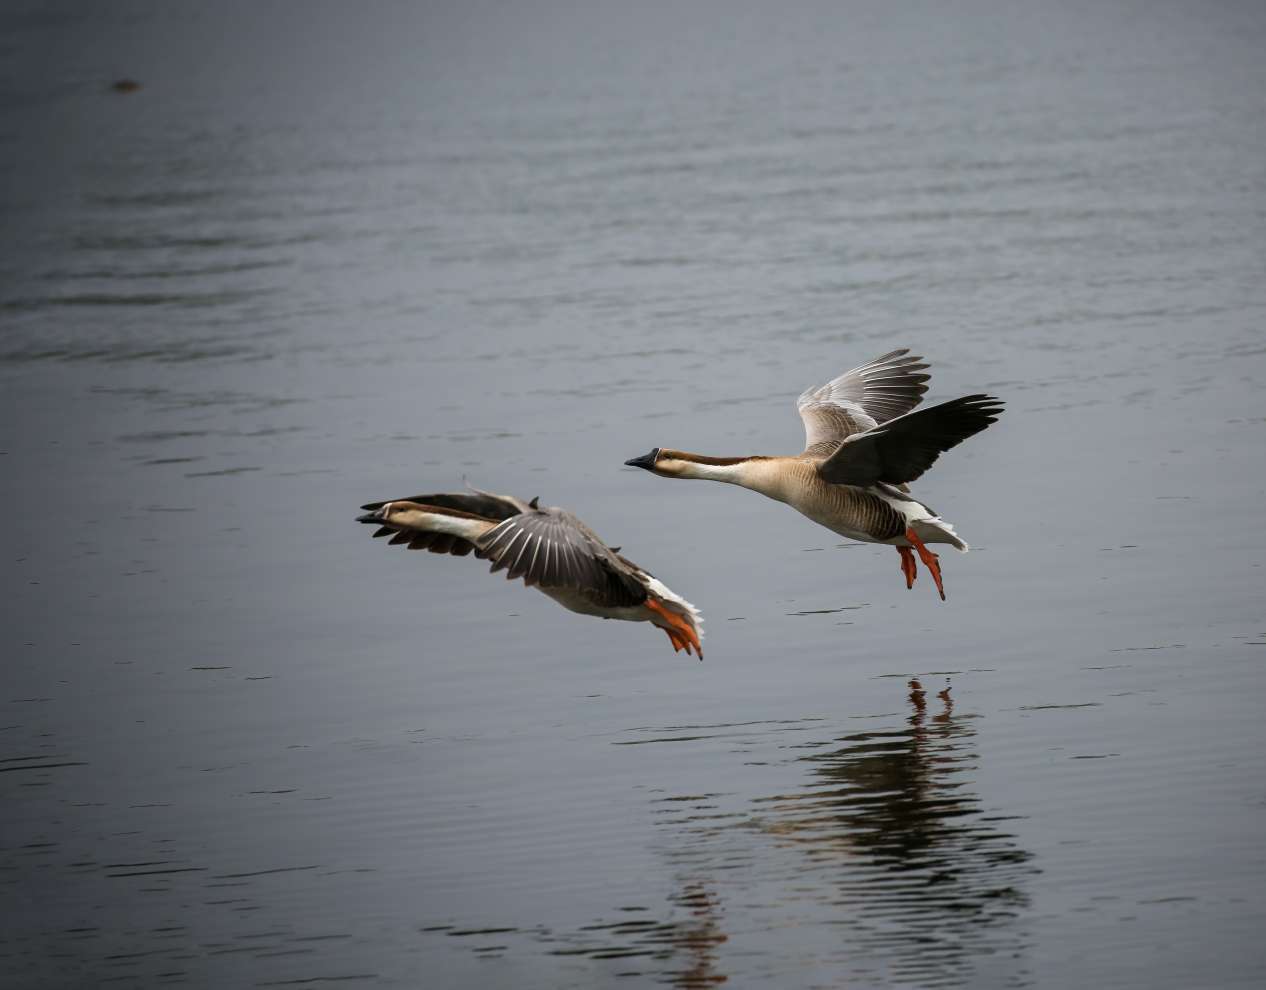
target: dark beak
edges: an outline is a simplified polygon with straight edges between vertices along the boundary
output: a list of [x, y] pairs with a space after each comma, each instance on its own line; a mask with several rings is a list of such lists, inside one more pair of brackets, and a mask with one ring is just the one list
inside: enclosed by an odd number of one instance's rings
[[357, 517], [356, 521], [361, 523], [376, 524], [381, 524], [382, 520], [380, 509]]
[[647, 454], [624, 461], [626, 466], [632, 466], [642, 468], [648, 470], [653, 470], [660, 448], [655, 448]]

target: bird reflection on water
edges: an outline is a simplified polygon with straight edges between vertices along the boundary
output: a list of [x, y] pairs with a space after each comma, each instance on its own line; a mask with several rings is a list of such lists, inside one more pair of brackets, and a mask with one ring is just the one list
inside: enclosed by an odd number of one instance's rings
[[[691, 744], [753, 730], [782, 749], [800, 753], [782, 766], [809, 769], [809, 779], [796, 791], [754, 798], [738, 794], [659, 795], [664, 859], [672, 866], [677, 888], [662, 918], [643, 907], [619, 909], [620, 914], [570, 931], [540, 927], [522, 932], [550, 955], [590, 960], [617, 976], [640, 976], [681, 988], [712, 987], [779, 969], [769, 955], [807, 965], [829, 980], [858, 978], [933, 987], [1023, 984], [1025, 935], [1016, 917], [1027, 907], [1026, 881], [1035, 871], [1030, 856], [1003, 830], [1004, 816], [988, 813], [972, 786], [976, 716], [957, 714], [949, 686], [931, 698], [918, 680], [911, 680], [905, 725], [788, 746], [786, 733], [812, 731], [818, 720], [693, 727], [701, 735], [644, 740]], [[772, 945], [766, 938], [743, 938], [764, 928], [771, 899], [784, 920]], [[477, 934], [438, 925], [448, 936]]]
[[717, 948], [729, 939], [722, 931], [720, 904], [712, 883], [699, 877], [683, 881], [680, 891], [669, 898], [675, 918], [663, 923], [647, 918], [587, 926], [578, 933], [561, 937], [569, 946], [550, 950], [555, 955], [584, 956], [598, 960], [629, 959], [643, 961], [618, 974], [622, 976], [654, 975], [657, 981], [684, 990], [698, 990], [727, 983], [727, 976], [718, 969]]
[[847, 932], [840, 961], [863, 958], [889, 967], [892, 976], [924, 985], [959, 985], [971, 981], [982, 958], [1020, 952], [1024, 939], [1011, 923], [1028, 902], [1023, 884], [1035, 871], [1030, 858], [1000, 826], [1005, 817], [988, 814], [969, 787], [977, 756], [971, 749], [975, 719], [957, 715], [948, 685], [930, 704], [921, 682], [910, 680], [908, 727], [852, 734], [833, 741], [841, 745], [798, 758], [812, 766], [813, 779], [802, 791], [763, 798], [762, 831], [808, 854], [817, 866], [814, 896], [842, 909], [831, 923]]
[[[510, 951], [517, 935], [543, 946], [545, 955], [591, 960], [617, 977], [652, 977], [656, 982], [687, 990], [701, 990], [726, 983], [728, 977], [717, 968], [717, 948], [729, 939], [721, 930], [720, 903], [710, 882], [693, 877], [682, 882], [680, 890], [668, 898], [671, 920], [657, 920], [640, 907], [619, 908], [626, 916], [616, 921], [598, 921], [573, 931], [555, 930], [543, 925], [529, 929], [505, 928], [461, 928], [450, 924], [424, 927], [423, 932], [473, 940], [469, 948], [484, 958], [494, 958]], [[493, 935], [501, 944], [481, 944], [480, 938]]]

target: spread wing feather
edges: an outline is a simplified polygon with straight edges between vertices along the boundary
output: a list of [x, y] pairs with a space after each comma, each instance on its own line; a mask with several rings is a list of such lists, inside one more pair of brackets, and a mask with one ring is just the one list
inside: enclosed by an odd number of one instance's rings
[[639, 569], [606, 547], [602, 540], [573, 514], [557, 508], [542, 509], [514, 497], [473, 490], [469, 493], [436, 493], [370, 503], [362, 507], [372, 513], [390, 501], [415, 503], [421, 509], [431, 508], [449, 515], [478, 517], [488, 523], [498, 523], [475, 539], [422, 529], [382, 526], [373, 535], [390, 537], [389, 544], [461, 556], [471, 553], [492, 561], [492, 572], [505, 570], [509, 579], [522, 578], [528, 586], [574, 589], [612, 606], [635, 606], [646, 600], [646, 589], [636, 576]]
[[545, 588], [567, 588], [594, 593], [611, 605], [637, 605], [646, 598], [645, 589], [628, 566], [572, 514], [560, 509], [536, 509], [509, 517], [481, 538], [475, 552], [478, 556], [492, 561], [491, 572], [506, 571], [508, 580], [522, 578], [528, 586], [539, 585]]
[[854, 435], [839, 445], [835, 452], [818, 466], [819, 475], [829, 483], [863, 486], [879, 482], [897, 485], [917, 479], [946, 451], [994, 423], [1004, 407], [1000, 400], [985, 394], [975, 394], [906, 414], [865, 432]]
[[807, 455], [828, 456], [846, 439], [907, 413], [921, 402], [930, 376], [924, 372], [929, 366], [921, 358], [902, 348], [887, 353], [863, 365], [846, 372], [823, 386], [807, 390], [798, 398], [797, 407], [805, 426]]

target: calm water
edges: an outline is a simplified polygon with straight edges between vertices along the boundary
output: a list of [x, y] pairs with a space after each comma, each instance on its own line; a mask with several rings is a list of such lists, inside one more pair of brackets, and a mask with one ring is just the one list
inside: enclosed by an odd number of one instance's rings
[[[419, 987], [1250, 987], [1266, 982], [1266, 608], [1266, 58], [1266, 12], [1257, 4], [905, 5], [668, 5], [532, 5], [7, 4], [0, 16], [0, 514], [4, 518], [0, 757], [0, 982], [12, 987], [349, 985]], [[656, 480], [621, 463], [659, 444], [723, 455], [798, 451], [796, 394], [897, 345], [933, 362], [932, 399], [988, 389], [1009, 403], [1000, 423], [942, 460], [917, 488], [976, 548], [945, 559], [947, 603], [923, 580], [907, 593], [891, 549], [852, 545], [750, 492]], [[466, 561], [386, 550], [352, 520], [361, 501], [458, 487], [462, 481], [570, 507], [705, 611], [707, 661], [684, 660], [650, 627], [580, 619]]]

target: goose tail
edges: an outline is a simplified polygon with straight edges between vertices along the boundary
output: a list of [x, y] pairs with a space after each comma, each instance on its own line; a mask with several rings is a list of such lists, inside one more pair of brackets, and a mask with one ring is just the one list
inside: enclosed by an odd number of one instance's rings
[[928, 519], [915, 521], [911, 524], [920, 538], [926, 543], [947, 543], [960, 552], [965, 553], [970, 550], [969, 544], [958, 536], [952, 525], [939, 517], [933, 517]]

